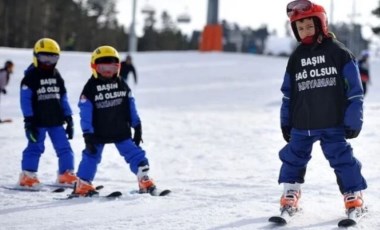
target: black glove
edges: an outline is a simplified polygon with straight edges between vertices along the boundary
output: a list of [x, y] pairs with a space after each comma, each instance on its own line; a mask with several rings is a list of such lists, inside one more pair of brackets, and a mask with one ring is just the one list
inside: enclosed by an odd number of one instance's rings
[[1, 93], [5, 95], [6, 93], [7, 95], [7, 93], [6, 89], [1, 89]]
[[93, 134], [91, 133], [87, 133], [83, 134], [83, 135], [85, 143], [85, 147], [87, 151], [91, 154], [96, 154], [97, 151], [96, 146], [95, 138]]
[[140, 123], [139, 126], [138, 124], [135, 128], [134, 126], [134, 132], [133, 141], [138, 147], [140, 144], [140, 142], [143, 142], [142, 137], [142, 127]]
[[74, 130], [74, 126], [72, 117], [71, 116], [67, 116], [66, 115], [65, 120], [67, 124], [66, 128], [65, 130], [68, 137], [68, 139], [73, 139]]
[[345, 138], [348, 139], [352, 139], [358, 137], [359, 134], [361, 130], [354, 130], [347, 127], [345, 129]]
[[38, 138], [38, 129], [35, 124], [34, 119], [33, 117], [25, 117], [24, 120], [24, 126], [26, 134], [27, 137], [30, 142], [36, 143]]
[[289, 126], [282, 126], [281, 128], [284, 140], [287, 142], [289, 142], [291, 137], [290, 132], [291, 134], [291, 127]]

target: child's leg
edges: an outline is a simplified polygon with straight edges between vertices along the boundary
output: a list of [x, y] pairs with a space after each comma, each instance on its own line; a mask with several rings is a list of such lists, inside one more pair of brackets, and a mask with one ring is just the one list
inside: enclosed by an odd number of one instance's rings
[[306, 167], [308, 162], [311, 158], [311, 154], [313, 143], [317, 140], [317, 136], [308, 136], [301, 133], [296, 132], [292, 131], [291, 135], [291, 139], [289, 143], [279, 152], [279, 156], [282, 162], [282, 166], [281, 168], [278, 183], [304, 183], [304, 178], [306, 171]]
[[92, 153], [88, 152], [85, 148], [82, 152], [82, 159], [78, 167], [78, 169], [77, 176], [81, 179], [86, 181], [91, 182], [93, 181], [96, 173], [98, 164], [101, 162], [102, 154], [104, 148], [104, 144], [96, 144], [96, 153]]
[[45, 149], [44, 143], [46, 136], [46, 129], [44, 128], [38, 128], [38, 135], [37, 142], [33, 143], [35, 142], [28, 141], [28, 144], [23, 153], [21, 164], [21, 167], [23, 171], [36, 172], [38, 171], [39, 160], [41, 156]]
[[148, 159], [147, 159], [145, 155], [145, 151], [134, 143], [131, 139], [129, 139], [116, 143], [115, 144], [115, 145], [119, 152], [121, 156], [123, 156], [126, 162], [130, 164], [130, 169], [133, 173], [137, 175], [138, 171], [138, 168], [141, 166], [149, 165]]
[[148, 193], [155, 194], [157, 190], [155, 184], [152, 179], [149, 175], [149, 164], [148, 160], [145, 155], [145, 151], [134, 143], [131, 139], [130, 139], [119, 142], [115, 144], [120, 153], [124, 158], [126, 162], [130, 164], [130, 169], [137, 177], [139, 188], [139, 193]]
[[321, 138], [321, 146], [323, 151], [326, 158], [329, 162], [331, 167], [333, 168], [337, 178], [337, 182], [340, 190], [342, 194], [350, 192], [354, 192], [364, 190], [367, 186], [366, 182], [361, 173], [361, 163], [354, 157], [352, 149], [350, 144], [345, 140], [344, 135], [344, 128], [338, 129], [330, 130], [324, 134]]
[[56, 126], [58, 127], [52, 127], [47, 129], [58, 159], [58, 166], [59, 164], [58, 170], [59, 174], [63, 174], [65, 172], [69, 170], [71, 171], [74, 170], [74, 155], [71, 147], [66, 135], [65, 129], [61, 126]]

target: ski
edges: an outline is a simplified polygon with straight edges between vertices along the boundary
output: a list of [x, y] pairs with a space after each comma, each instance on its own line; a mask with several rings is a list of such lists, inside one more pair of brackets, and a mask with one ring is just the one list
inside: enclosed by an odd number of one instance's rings
[[69, 200], [77, 198], [86, 199], [114, 199], [118, 198], [122, 196], [122, 193], [119, 191], [115, 191], [105, 195], [99, 195], [99, 193], [94, 194], [89, 196], [81, 196], [77, 194], [68, 194], [67, 197], [55, 198], [53, 199], [57, 200]]
[[171, 192], [171, 190], [167, 189], [162, 190], [156, 189], [154, 190], [151, 192], [150, 191], [150, 195], [155, 196], [166, 196], [170, 194]]
[[161, 189], [155, 189], [149, 192], [150, 193], [145, 193], [141, 192], [138, 190], [133, 190], [129, 193], [132, 194], [150, 194], [152, 196], [166, 196], [170, 194], [171, 192], [171, 190], [167, 189], [159, 190]]
[[[67, 188], [72, 189], [73, 187], [72, 185], [62, 184], [43, 184], [37, 187], [24, 187], [16, 185], [15, 186], [11, 186], [1, 185], [1, 188], [9, 190], [25, 192], [44, 192], [61, 193], [66, 191]], [[105, 187], [102, 185], [100, 185], [95, 188], [97, 191], [102, 189]]]
[[362, 218], [368, 213], [368, 211], [367, 207], [363, 207], [365, 208], [350, 208], [347, 212], [347, 218], [343, 219], [338, 222], [338, 227], [346, 227], [344, 228], [351, 227], [357, 225]]
[[74, 186], [73, 184], [69, 184], [53, 183], [43, 183], [44, 186], [53, 187], [62, 187], [69, 188], [73, 188]]
[[1, 121], [0, 119], [0, 123], [8, 123], [12, 122], [12, 119], [2, 119]]
[[298, 208], [286, 207], [279, 210], [281, 211], [280, 215], [273, 216], [268, 219], [268, 221], [277, 225], [284, 225], [288, 224], [295, 215], [300, 212], [300, 209]]
[[43, 186], [35, 187], [34, 188], [30, 187], [14, 186], [8, 186], [2, 185], [1, 188], [9, 190], [25, 192], [45, 192], [60, 193], [65, 191], [66, 189], [63, 187], [58, 187], [53, 189], [49, 189]]
[[66, 189], [62, 187], [59, 187], [54, 189], [50, 192], [55, 193], [60, 193], [65, 191]]
[[[44, 183], [43, 185], [48, 187], [57, 188], [65, 188], [74, 189], [74, 185], [70, 184], [64, 184], [56, 183], [46, 184]], [[100, 190], [104, 188], [104, 186], [103, 185], [99, 185], [95, 187], [96, 190]]]

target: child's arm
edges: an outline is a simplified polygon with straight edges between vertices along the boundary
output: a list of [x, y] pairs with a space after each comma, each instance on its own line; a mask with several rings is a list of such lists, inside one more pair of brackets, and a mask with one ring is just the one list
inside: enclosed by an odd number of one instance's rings
[[284, 80], [282, 85], [281, 90], [283, 94], [282, 103], [280, 113], [281, 128], [284, 140], [289, 143], [291, 136], [290, 137], [291, 130], [289, 113], [290, 105], [290, 98], [291, 86], [290, 75], [287, 73], [285, 73]]
[[135, 99], [133, 96], [132, 92], [130, 92], [128, 96], [129, 98], [130, 111], [131, 121], [131, 126], [134, 128], [138, 126], [141, 122], [136, 106]]
[[347, 89], [346, 91], [346, 95], [348, 102], [347, 108], [345, 113], [344, 124], [348, 129], [357, 130], [361, 130], [363, 121], [363, 90], [357, 65], [352, 59], [344, 66], [343, 71], [343, 75], [345, 79]]
[[129, 94], [129, 98], [131, 117], [131, 126], [133, 127], [134, 131], [133, 141], [138, 147], [140, 144], [140, 142], [143, 142], [142, 137], [142, 130], [141, 121], [139, 116], [137, 110], [134, 97], [133, 96], [131, 91]]
[[63, 93], [65, 94], [61, 95], [61, 103], [64, 114], [65, 117], [70, 116], [72, 116], [72, 111], [68, 101], [67, 93]]
[[91, 101], [82, 93], [78, 104], [80, 111], [80, 123], [82, 131], [84, 134], [89, 133], [93, 133], [94, 131], [93, 124], [92, 126], [93, 112], [93, 106]]
[[59, 75], [59, 81], [61, 89], [61, 96], [60, 100], [63, 111], [65, 117], [72, 116], [72, 112], [68, 99], [66, 88], [64, 82], [64, 81], [61, 76], [57, 70], [57, 74]]
[[32, 104], [33, 92], [28, 83], [26, 79], [27, 78], [24, 78], [21, 83], [20, 98], [20, 102], [21, 108], [24, 118], [24, 126], [26, 133], [26, 135], [29, 141], [34, 143], [37, 142], [38, 138], [38, 130], [36, 126], [36, 122], [34, 118], [34, 113]]
[[32, 102], [33, 92], [29, 85], [27, 83], [25, 79], [23, 79], [21, 83], [20, 98], [20, 103], [22, 112], [24, 117], [33, 117], [34, 115], [33, 107], [32, 106]]
[[290, 104], [291, 86], [290, 75], [287, 73], [285, 73], [284, 80], [282, 85], [281, 90], [283, 94], [282, 103], [281, 107], [280, 114], [281, 127], [290, 126], [290, 119], [289, 114]]

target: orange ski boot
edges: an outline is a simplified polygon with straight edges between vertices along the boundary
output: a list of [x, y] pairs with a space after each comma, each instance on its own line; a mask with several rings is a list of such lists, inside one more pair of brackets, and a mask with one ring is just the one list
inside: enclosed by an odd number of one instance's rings
[[98, 195], [98, 193], [93, 185], [89, 182], [79, 179], [78, 179], [75, 184], [74, 186], [74, 190], [72, 194], [73, 195], [75, 195], [85, 197], [90, 197], [96, 195]]
[[37, 174], [34, 172], [26, 171], [22, 171], [19, 178], [19, 186], [31, 188], [36, 188], [40, 186], [41, 185], [39, 179], [37, 178]]
[[147, 165], [139, 167], [137, 175], [138, 179], [139, 189], [139, 193], [153, 193], [156, 189], [156, 187], [153, 180], [148, 176], [149, 168], [149, 167], [150, 166]]
[[61, 184], [74, 185], [74, 184], [77, 180], [78, 179], [76, 175], [70, 170], [65, 171], [63, 174], [58, 175], [57, 182], [59, 184]]

